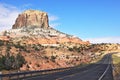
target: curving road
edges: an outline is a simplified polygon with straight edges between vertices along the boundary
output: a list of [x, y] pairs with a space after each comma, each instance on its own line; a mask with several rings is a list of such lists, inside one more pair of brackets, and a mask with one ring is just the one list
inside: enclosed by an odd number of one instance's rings
[[78, 67], [72, 68], [72, 69], [60, 72], [53, 73], [49, 74], [41, 75], [39, 76], [26, 79], [23, 80], [113, 80], [112, 69], [111, 63], [112, 59], [111, 58], [111, 54], [108, 54], [104, 56], [98, 63], [92, 64], [88, 66], [80, 68]]

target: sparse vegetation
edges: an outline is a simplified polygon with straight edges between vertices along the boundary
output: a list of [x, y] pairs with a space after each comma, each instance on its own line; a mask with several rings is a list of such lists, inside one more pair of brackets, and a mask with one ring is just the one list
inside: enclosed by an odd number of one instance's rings
[[[36, 69], [37, 67], [41, 67], [41, 66], [43, 63], [44, 62], [48, 62], [46, 63], [51, 64], [51, 61], [56, 64], [53, 66], [60, 65], [58, 60], [63, 60], [63, 63], [68, 65], [69, 67], [72, 63], [72, 65], [78, 65], [82, 63], [87, 63], [91, 61], [89, 60], [96, 60], [100, 55], [96, 55], [95, 53], [97, 52], [103, 54], [105, 53], [101, 52], [107, 50], [111, 49], [110, 47], [109, 49], [109, 44], [98, 44], [84, 45], [69, 43], [64, 43], [57, 46], [52, 45], [54, 46], [49, 45], [45, 46], [40, 44], [28, 44], [23, 41], [24, 42], [20, 41], [13, 42], [11, 41], [0, 41], [0, 59], [0, 68], [1, 70], [5, 69], [6, 70], [10, 70], [22, 68], [26, 68], [26, 70], [30, 70], [32, 67]], [[38, 60], [42, 60], [44, 61], [42, 62], [39, 62], [39, 64], [35, 63], [38, 61], [34, 61], [36, 59]], [[24, 57], [27, 58], [25, 57], [29, 58], [29, 59], [25, 61]], [[21, 67], [24, 63], [25, 65], [22, 67]], [[25, 36], [23, 40], [26, 39]], [[117, 47], [115, 48], [111, 48], [114, 49], [118, 48]], [[80, 56], [81, 57], [76, 57], [76, 56]], [[34, 66], [30, 66], [34, 64]], [[61, 64], [63, 67], [65, 66]], [[28, 63], [31, 62], [31, 64]], [[29, 61], [32, 60], [33, 60], [33, 61]], [[112, 45], [111, 43], [110, 45]], [[30, 54], [27, 54], [28, 53]], [[65, 57], [62, 57], [63, 56]]]
[[[0, 70], [6, 69], [4, 70], [19, 69], [20, 67], [22, 67], [23, 64], [25, 64], [25, 60], [24, 57], [19, 53], [15, 55], [15, 54], [14, 55], [13, 54], [12, 55], [10, 50], [11, 50], [11, 47], [16, 46], [17, 48], [21, 48], [21, 47], [18, 47], [19, 45], [14, 45], [13, 43], [9, 42], [0, 41], [0, 45], [2, 45], [6, 47], [6, 50], [5, 52], [4, 55], [1, 54], [1, 56], [0, 56]], [[2, 53], [2, 52], [1, 53]]]
[[40, 48], [39, 47], [35, 47], [36, 52], [37, 51], [40, 51]]
[[69, 48], [69, 51], [73, 51], [73, 48]]
[[22, 65], [26, 63], [25, 59], [24, 58], [21, 54], [17, 54], [16, 56], [10, 55], [10, 53], [8, 53], [4, 56], [0, 57], [0, 70], [5, 69], [5, 70], [18, 69], [21, 67], [22, 67]]
[[44, 56], [45, 59], [50, 59], [46, 56]]
[[55, 62], [56, 56], [51, 56], [51, 61]]
[[4, 41], [0, 40], [0, 46], [3, 46], [4, 45]]
[[115, 74], [114, 74], [117, 79], [117, 75], [118, 77], [120, 74], [120, 57], [119, 57], [115, 55], [112, 56], [113, 60], [114, 68]]
[[24, 49], [26, 48], [19, 43], [21, 42], [19, 42], [16, 44], [13, 45], [17, 48]]

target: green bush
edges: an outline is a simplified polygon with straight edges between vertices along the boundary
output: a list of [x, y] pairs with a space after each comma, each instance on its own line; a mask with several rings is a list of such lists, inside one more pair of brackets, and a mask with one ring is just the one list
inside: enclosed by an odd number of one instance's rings
[[69, 48], [69, 51], [74, 51], [73, 48]]
[[16, 55], [14, 65], [13, 63], [14, 67], [12, 68], [16, 69], [20, 69], [18, 68], [22, 67], [22, 65], [26, 63], [26, 62], [23, 56], [22, 56], [20, 53]]
[[3, 46], [4, 45], [4, 41], [0, 40], [0, 46]]
[[39, 47], [35, 47], [35, 49], [36, 51], [40, 51]]
[[4, 56], [0, 57], [0, 70], [5, 69], [5, 70], [18, 69], [21, 67], [22, 67], [22, 65], [26, 63], [25, 59], [24, 58], [21, 54], [17, 54], [16, 56], [10, 55], [10, 53], [8, 53]]
[[55, 62], [56, 57], [55, 56], [51, 56], [51, 61]]

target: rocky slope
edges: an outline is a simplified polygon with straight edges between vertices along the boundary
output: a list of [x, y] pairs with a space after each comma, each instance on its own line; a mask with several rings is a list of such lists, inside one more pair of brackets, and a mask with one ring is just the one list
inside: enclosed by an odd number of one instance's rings
[[17, 54], [22, 54], [20, 55], [24, 56], [26, 63], [19, 69], [22, 70], [39, 70], [50, 69], [59, 68], [70, 67], [84, 64], [89, 63], [92, 61], [97, 59], [107, 51], [107, 53], [114, 51], [114, 52], [119, 50], [120, 52], [120, 44], [94, 44], [90, 45], [78, 44], [69, 43], [57, 45], [53, 44], [48, 46], [48, 45], [35, 44], [31, 44], [23, 43], [21, 39], [21, 42], [16, 42], [11, 40], [7, 41], [3, 40], [5, 41], [0, 40], [0, 56], [6, 55], [9, 52], [11, 56], [15, 56]]
[[[89, 57], [89, 54], [80, 54], [79, 51], [75, 50], [75, 51], [73, 50], [71, 51], [72, 48], [77, 45], [88, 45], [90, 44], [89, 41], [85, 42], [86, 41], [83, 41], [77, 37], [63, 33], [50, 27], [48, 23], [48, 17], [47, 13], [35, 10], [27, 10], [20, 14], [16, 20], [14, 25], [13, 25], [11, 30], [7, 30], [0, 33], [0, 56], [5, 55], [9, 52], [11, 54], [9, 55], [15, 56], [15, 54], [20, 54], [25, 57], [26, 62], [21, 68], [21, 70], [36, 70], [49, 69], [58, 68], [69, 67], [89, 62], [92, 59], [90, 55]], [[9, 51], [8, 50], [9, 47]]]
[[[74, 37], [74, 36], [63, 33], [50, 27], [49, 26], [48, 21], [48, 17], [47, 13], [35, 10], [29, 10], [25, 11], [21, 14], [20, 14], [16, 20], [16, 21], [11, 30], [8, 30], [1, 33], [0, 39], [2, 39], [2, 38], [6, 40], [13, 39], [15, 41], [21, 41], [21, 40], [25, 42], [23, 43], [34, 44], [54, 44], [69, 43], [67, 42], [72, 43], [85, 44], [89, 44], [88, 40], [87, 42], [85, 42], [83, 41], [77, 37]], [[5, 37], [8, 36], [8, 38]]]
[[22, 54], [20, 55], [24, 56], [26, 63], [24, 64], [23, 65], [20, 69], [21, 70], [42, 70], [47, 69], [62, 68], [76, 66], [80, 64], [89, 63], [92, 59], [91, 55], [95, 55], [93, 54], [87, 54], [90, 52], [86, 51], [88, 52], [83, 52], [83, 53], [77, 50], [80, 48], [76, 49], [72, 48], [74, 47], [68, 47], [61, 44], [62, 45], [56, 46], [43, 46], [40, 44], [29, 44], [18, 42], [17, 43], [12, 41], [1, 41], [0, 39], [0, 56], [6, 55], [9, 52], [11, 56], [16, 56], [16, 54]]
[[45, 29], [41, 28], [21, 28], [19, 29], [14, 29], [3, 32], [3, 36], [0, 37], [2, 40], [2, 38], [6, 40], [13, 39], [11, 40], [18, 41], [22, 41], [20, 40], [24, 41], [24, 43], [33, 44], [37, 43], [42, 44], [55, 44], [68, 43], [72, 43], [85, 44], [89, 44], [89, 42], [85, 42], [78, 38], [71, 35], [70, 35], [63, 33], [60, 32], [52, 28]]

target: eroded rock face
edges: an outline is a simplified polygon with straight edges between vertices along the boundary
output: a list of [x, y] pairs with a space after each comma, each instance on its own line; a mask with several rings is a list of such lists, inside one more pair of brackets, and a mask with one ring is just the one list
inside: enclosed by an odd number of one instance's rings
[[49, 27], [48, 21], [48, 17], [47, 13], [41, 11], [35, 10], [27, 10], [21, 14], [19, 14], [18, 18], [17, 18], [15, 23], [12, 28], [13, 29], [15, 29], [23, 27], [34, 27], [47, 28]]
[[[66, 34], [54, 29], [54, 28], [49, 27], [48, 18], [48, 17], [47, 13], [36, 10], [28, 10], [24, 11], [21, 15], [20, 13], [17, 19], [16, 20], [16, 21], [11, 30], [4, 31], [2, 36], [9, 36], [9, 38], [5, 40], [11, 39], [11, 37], [13, 41], [14, 39], [15, 43], [17, 41], [21, 41], [25, 43], [32, 44], [57, 44], [70, 43], [87, 44], [91, 44], [88, 42], [83, 41], [77, 37], [67, 34]], [[4, 40], [4, 38], [0, 36], [0, 38]], [[25, 27], [27, 28], [24, 28]]]

